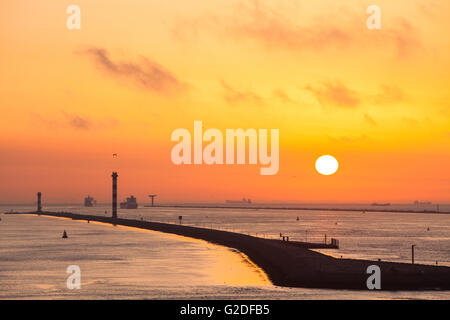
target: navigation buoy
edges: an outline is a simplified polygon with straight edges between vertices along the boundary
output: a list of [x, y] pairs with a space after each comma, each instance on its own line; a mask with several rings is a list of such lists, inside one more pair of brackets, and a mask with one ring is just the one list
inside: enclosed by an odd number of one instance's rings
[[68, 238], [66, 231], [64, 230], [62, 237], [63, 238]]
[[298, 216], [297, 216], [296, 220], [299, 221], [300, 220]]

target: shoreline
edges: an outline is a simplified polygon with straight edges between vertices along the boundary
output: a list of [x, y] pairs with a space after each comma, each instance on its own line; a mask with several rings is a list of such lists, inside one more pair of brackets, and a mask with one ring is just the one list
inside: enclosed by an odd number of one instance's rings
[[34, 214], [46, 216], [62, 217], [77, 220], [96, 221], [116, 225], [126, 226], [174, 234], [206, 241], [238, 250], [248, 257], [250, 261], [262, 269], [274, 285], [285, 287], [295, 287], [333, 289], [346, 289], [367, 290], [366, 284], [367, 278], [371, 275], [366, 273], [367, 267], [371, 265], [378, 265], [381, 270], [381, 290], [450, 290], [450, 267], [377, 261], [335, 258], [315, 251], [278, 240], [259, 238], [243, 234], [226, 231], [172, 224], [89, 215], [77, 214], [65, 212], [35, 212], [7, 213], [8, 214]]

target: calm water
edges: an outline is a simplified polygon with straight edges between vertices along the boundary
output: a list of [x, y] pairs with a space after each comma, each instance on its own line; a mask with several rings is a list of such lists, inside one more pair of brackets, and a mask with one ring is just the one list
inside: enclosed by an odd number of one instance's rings
[[[206, 242], [162, 233], [96, 223], [38, 216], [19, 216], [0, 214], [0, 299], [7, 299], [102, 299], [106, 298], [171, 299], [409, 299], [450, 299], [450, 292], [384, 292], [285, 288], [273, 286], [262, 271], [255, 266], [243, 255], [230, 249], [210, 244]], [[324, 252], [346, 258], [366, 258], [409, 262], [411, 258], [411, 244], [416, 244], [416, 261], [428, 264], [450, 265], [450, 215], [407, 213], [379, 213], [234, 209], [214, 209], [160, 208], [154, 207], [135, 210], [119, 210], [119, 217], [178, 223], [178, 216], [183, 215], [182, 224], [225, 229], [265, 237], [279, 237], [280, 232], [289, 235], [290, 239], [323, 242], [325, 235], [339, 239], [342, 249]], [[87, 208], [79, 206], [50, 206], [46, 210], [78, 212], [101, 215], [110, 214], [110, 208], [106, 206]], [[68, 265], [78, 265], [81, 269], [82, 286], [80, 290], [67, 290], [66, 284]], [[0, 212], [28, 210], [32, 207], [2, 206]], [[67, 231], [69, 239], [61, 239], [63, 230]]]

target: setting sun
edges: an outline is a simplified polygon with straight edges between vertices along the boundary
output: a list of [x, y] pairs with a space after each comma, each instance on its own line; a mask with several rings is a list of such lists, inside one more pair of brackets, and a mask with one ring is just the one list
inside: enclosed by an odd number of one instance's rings
[[320, 174], [325, 175], [331, 175], [335, 173], [337, 171], [338, 167], [338, 162], [333, 156], [327, 155], [323, 155], [317, 159], [315, 165], [316, 169]]

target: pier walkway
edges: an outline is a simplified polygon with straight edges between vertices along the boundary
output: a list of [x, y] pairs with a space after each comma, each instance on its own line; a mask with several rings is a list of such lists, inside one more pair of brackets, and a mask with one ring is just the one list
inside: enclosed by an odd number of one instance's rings
[[49, 216], [69, 218], [76, 220], [96, 221], [115, 225], [119, 225], [145, 229], [199, 239], [238, 250], [244, 254], [265, 272], [274, 285], [291, 287], [346, 289], [354, 289], [367, 290], [366, 282], [370, 274], [365, 273], [369, 265], [378, 265], [381, 270], [381, 290], [450, 290], [450, 267], [388, 262], [336, 258], [310, 250], [307, 243], [298, 243], [255, 237], [234, 232], [173, 224], [126, 219], [62, 212], [29, 212], [19, 214], [38, 214], [44, 216]]

